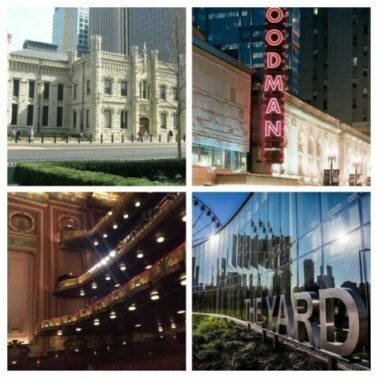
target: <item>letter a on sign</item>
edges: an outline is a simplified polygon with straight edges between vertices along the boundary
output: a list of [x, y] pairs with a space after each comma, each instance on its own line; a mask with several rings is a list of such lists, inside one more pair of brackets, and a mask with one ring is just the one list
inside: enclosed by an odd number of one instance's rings
[[274, 98], [269, 99], [268, 105], [266, 110], [265, 112], [266, 114], [270, 114], [270, 113], [274, 112], [278, 114], [281, 114], [281, 110], [280, 105], [277, 99], [277, 98], [272, 97]]

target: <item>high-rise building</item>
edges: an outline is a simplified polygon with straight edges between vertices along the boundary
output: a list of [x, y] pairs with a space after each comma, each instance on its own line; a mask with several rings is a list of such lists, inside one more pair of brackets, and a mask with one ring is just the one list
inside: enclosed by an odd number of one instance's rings
[[[193, 25], [199, 29], [204, 36], [207, 43], [221, 50], [235, 59], [259, 71], [263, 69], [264, 65], [264, 34], [265, 8], [193, 8]], [[287, 43], [287, 49], [286, 64], [288, 68], [286, 81], [289, 92], [295, 96], [299, 96], [299, 66], [300, 44], [300, 12], [298, 8], [288, 8], [286, 17], [287, 31], [286, 39]]]
[[101, 8], [91, 7], [89, 10], [89, 15], [90, 19], [89, 30], [90, 35], [100, 35], [102, 38], [102, 50], [126, 55], [129, 55], [129, 33], [128, 12], [128, 8]]
[[368, 134], [370, 133], [370, 8], [302, 8], [301, 13], [300, 88], [300, 98], [312, 105]]
[[74, 8], [56, 7], [53, 18], [53, 44], [57, 44], [59, 52], [66, 52], [70, 50], [76, 50], [79, 54], [88, 52], [89, 48], [89, 36], [88, 32], [89, 24], [89, 12], [88, 8]]

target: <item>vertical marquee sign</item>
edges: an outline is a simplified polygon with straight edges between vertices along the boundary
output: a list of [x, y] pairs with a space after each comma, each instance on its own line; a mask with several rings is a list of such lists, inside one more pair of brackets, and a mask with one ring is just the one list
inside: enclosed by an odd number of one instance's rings
[[262, 162], [273, 163], [283, 163], [284, 159], [284, 116], [285, 94], [285, 45], [286, 41], [285, 34], [285, 28], [286, 8], [267, 8], [265, 11], [265, 45], [264, 68], [263, 95], [262, 124]]

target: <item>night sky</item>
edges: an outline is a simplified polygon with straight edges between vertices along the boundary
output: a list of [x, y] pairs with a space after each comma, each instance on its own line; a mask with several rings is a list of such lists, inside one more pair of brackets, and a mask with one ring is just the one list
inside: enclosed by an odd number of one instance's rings
[[201, 193], [197, 192], [192, 194], [195, 196], [208, 206], [218, 217], [222, 224], [225, 224], [234, 213], [238, 209], [245, 197], [246, 197], [247, 193], [240, 193], [236, 192], [222, 193], [218, 192], [212, 193], [207, 192], [205, 193]]

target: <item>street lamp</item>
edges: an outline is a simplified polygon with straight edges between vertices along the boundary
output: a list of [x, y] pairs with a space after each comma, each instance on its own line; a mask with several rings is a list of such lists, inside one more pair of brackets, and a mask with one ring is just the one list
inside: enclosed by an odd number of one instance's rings
[[329, 149], [327, 156], [328, 156], [328, 162], [330, 162], [330, 186], [334, 185], [333, 184], [333, 164], [336, 160], [336, 151], [333, 147], [330, 151]]
[[353, 162], [354, 172], [354, 186], [358, 185], [357, 184], [357, 176], [358, 168], [361, 162], [361, 161], [360, 157], [355, 156], [353, 159], [352, 164]]

